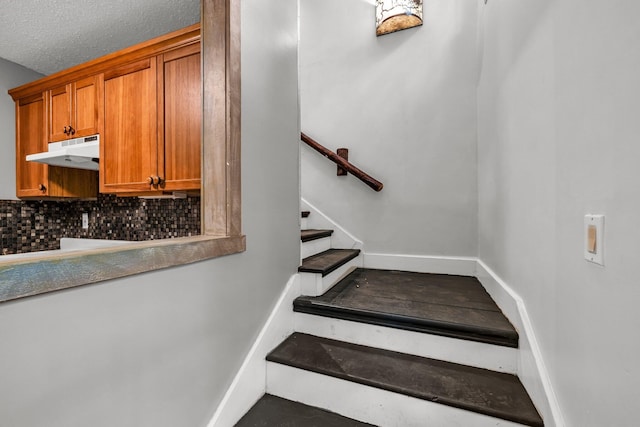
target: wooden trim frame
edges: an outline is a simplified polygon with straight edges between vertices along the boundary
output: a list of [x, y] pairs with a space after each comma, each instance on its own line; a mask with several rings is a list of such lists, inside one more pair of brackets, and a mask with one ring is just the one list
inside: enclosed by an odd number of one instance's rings
[[[203, 216], [202, 221], [204, 234], [215, 236], [236, 236], [241, 234], [240, 133], [240, 0], [203, 0], [201, 32], [202, 42], [204, 102], [203, 113], [203, 158], [202, 172]], [[224, 32], [218, 29], [225, 28]]]
[[246, 249], [246, 238], [241, 232], [241, 170], [240, 145], [241, 137], [240, 114], [240, 0], [202, 0], [201, 28], [203, 79], [202, 206], [202, 236], [131, 243], [124, 247], [100, 249], [51, 255], [11, 262], [0, 259], [0, 302], [11, 300], [127, 276], [241, 252]]

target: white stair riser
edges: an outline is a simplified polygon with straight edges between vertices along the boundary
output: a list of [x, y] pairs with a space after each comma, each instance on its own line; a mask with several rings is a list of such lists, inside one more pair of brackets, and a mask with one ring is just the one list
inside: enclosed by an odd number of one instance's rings
[[376, 425], [388, 427], [413, 427], [436, 426], [459, 427], [515, 427], [521, 425], [515, 423], [460, 409], [364, 385], [271, 362], [267, 362], [267, 393], [313, 406], [320, 407], [347, 417]]
[[301, 220], [300, 225], [301, 223], [301, 229], [308, 229], [308, 227], [309, 219], [306, 217], [302, 217]]
[[517, 374], [517, 349], [483, 343], [404, 330], [302, 313], [295, 313], [295, 331], [332, 339], [426, 357], [512, 374]]
[[349, 273], [355, 268], [362, 267], [362, 256], [361, 254], [344, 265], [324, 277], [318, 273], [310, 273], [304, 272], [300, 273], [301, 295], [316, 296], [321, 295], [337, 283], [341, 279]]
[[323, 252], [331, 248], [331, 237], [326, 237], [324, 238], [318, 239], [305, 242], [301, 242], [301, 259]]

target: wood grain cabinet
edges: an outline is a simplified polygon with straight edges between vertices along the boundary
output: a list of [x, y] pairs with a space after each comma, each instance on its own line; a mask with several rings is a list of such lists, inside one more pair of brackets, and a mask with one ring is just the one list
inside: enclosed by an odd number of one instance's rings
[[45, 125], [45, 100], [47, 92], [20, 99], [16, 103], [16, 196], [22, 198], [83, 198], [96, 197], [98, 186], [96, 172], [85, 170], [55, 167], [33, 162], [27, 162], [25, 158], [29, 154], [46, 151], [48, 142], [46, 138]]
[[43, 93], [16, 101], [16, 189], [18, 197], [34, 197], [47, 195], [47, 166], [37, 163], [27, 162], [25, 158], [29, 154], [46, 151], [47, 147], [44, 122], [45, 116], [45, 104]]
[[139, 193], [151, 191], [158, 179], [157, 170], [157, 75], [155, 58], [140, 61], [105, 73], [105, 122], [100, 154], [100, 191], [106, 193]]
[[189, 190], [199, 190], [201, 183], [201, 164], [202, 90], [200, 44], [198, 43], [163, 54], [158, 59], [159, 79], [159, 89], [163, 96], [159, 98], [158, 109], [159, 125], [158, 142], [159, 148], [158, 169], [163, 181], [160, 186], [164, 191]]
[[102, 108], [103, 79], [101, 74], [57, 87], [47, 91], [47, 118], [48, 142], [56, 142], [71, 138], [86, 136], [99, 133], [100, 121], [103, 115]]
[[201, 128], [202, 104], [201, 100], [200, 45], [196, 43], [105, 73], [105, 118], [104, 135], [101, 145], [101, 192], [124, 195], [159, 194], [163, 192], [200, 190]]
[[[126, 196], [137, 195], [157, 195], [173, 191], [198, 191], [200, 187], [202, 92], [200, 49], [200, 26], [196, 24], [51, 75], [9, 91], [16, 104], [16, 129], [17, 197], [45, 198], [50, 197], [95, 197], [98, 191]], [[46, 151], [48, 142], [55, 142], [100, 133], [100, 155], [99, 186], [95, 171], [61, 168], [25, 162], [25, 155]]]

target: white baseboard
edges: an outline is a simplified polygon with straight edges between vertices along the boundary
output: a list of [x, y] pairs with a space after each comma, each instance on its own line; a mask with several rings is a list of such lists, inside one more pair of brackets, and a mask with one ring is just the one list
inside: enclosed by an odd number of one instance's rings
[[364, 253], [364, 267], [367, 268], [396, 270], [430, 273], [474, 276], [476, 268], [476, 258], [466, 257], [454, 257], [411, 255], [368, 253]]
[[539, 346], [536, 338], [535, 333], [524, 302], [521, 297], [481, 260], [477, 260], [477, 269], [475, 275], [511, 322], [518, 331], [519, 335], [518, 368], [518, 375], [531, 397], [533, 401], [544, 420], [545, 426], [550, 427], [564, 427], [565, 423]]
[[209, 423], [207, 427], [230, 427], [235, 425], [239, 420], [266, 391], [266, 355], [293, 332], [294, 324], [293, 300], [300, 295], [299, 274], [294, 274], [289, 280], [284, 290], [259, 334], [230, 386]]

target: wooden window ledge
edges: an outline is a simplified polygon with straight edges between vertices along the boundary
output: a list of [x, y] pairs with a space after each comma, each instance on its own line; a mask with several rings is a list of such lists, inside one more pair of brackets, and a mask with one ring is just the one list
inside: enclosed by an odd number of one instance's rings
[[22, 259], [2, 261], [0, 256], [0, 302], [8, 301], [40, 294], [128, 276], [146, 272], [200, 261], [241, 252], [246, 249], [246, 236], [221, 237], [205, 236], [192, 237], [140, 242], [136, 242], [125, 246], [112, 247], [80, 251], [66, 252]]

